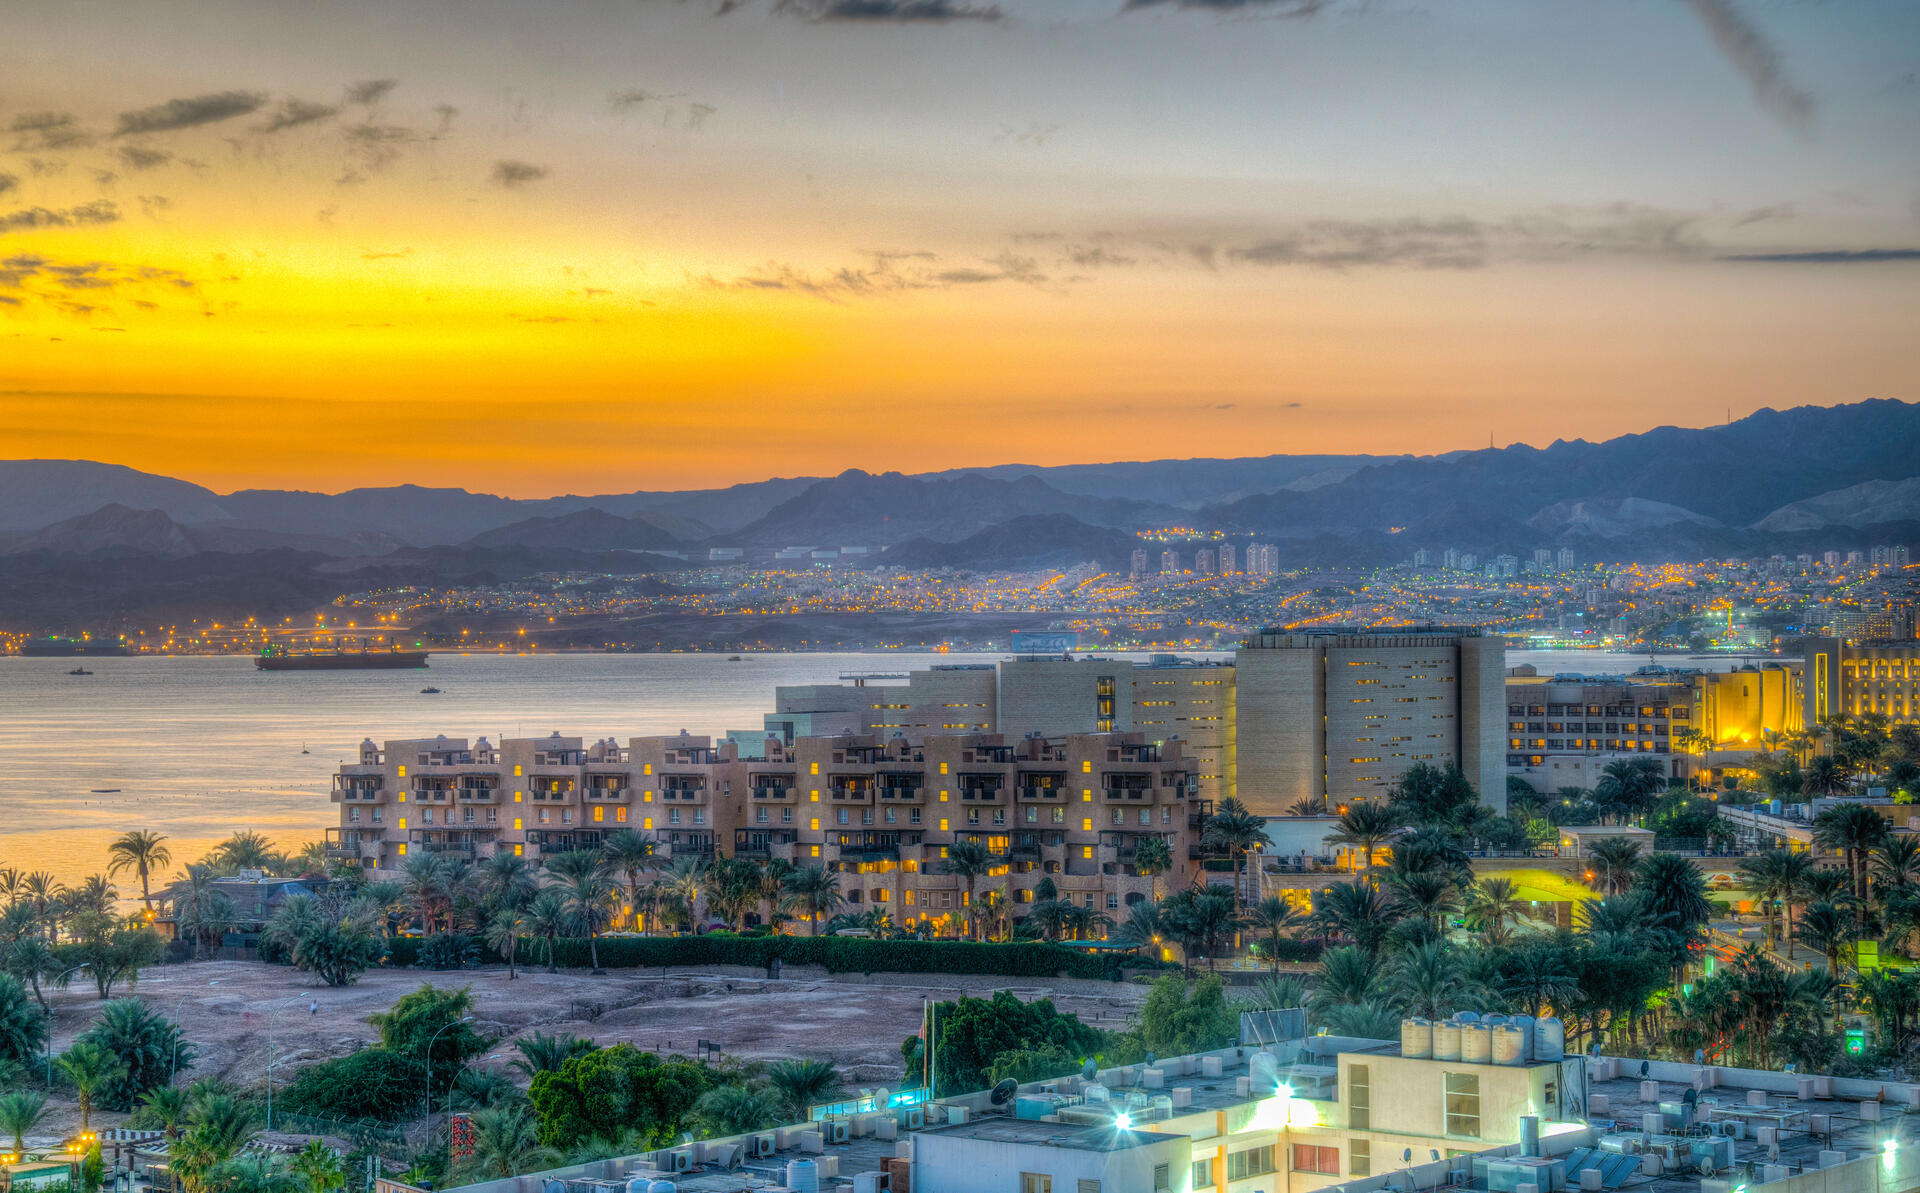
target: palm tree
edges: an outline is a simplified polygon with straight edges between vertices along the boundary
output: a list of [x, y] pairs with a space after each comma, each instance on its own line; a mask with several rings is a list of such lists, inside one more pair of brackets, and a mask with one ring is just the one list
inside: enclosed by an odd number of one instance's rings
[[692, 1116], [704, 1134], [711, 1137], [743, 1134], [775, 1125], [778, 1114], [775, 1099], [768, 1093], [739, 1084], [722, 1084], [709, 1090], [698, 1098], [692, 1109]]
[[767, 924], [777, 926], [777, 918], [780, 914], [781, 900], [786, 890], [786, 881], [796, 870], [795, 864], [787, 858], [772, 857], [759, 867], [758, 898], [766, 903], [768, 914]]
[[1516, 886], [1511, 879], [1496, 876], [1483, 879], [1477, 882], [1468, 894], [1465, 910], [1469, 918], [1478, 925], [1488, 944], [1503, 945], [1509, 940], [1508, 922], [1518, 916]]
[[832, 1063], [818, 1060], [790, 1059], [776, 1062], [768, 1069], [766, 1077], [769, 1090], [776, 1096], [783, 1123], [806, 1122], [810, 1106], [834, 1101], [841, 1095], [842, 1083]]
[[1641, 848], [1637, 842], [1625, 837], [1610, 837], [1599, 840], [1587, 849], [1587, 860], [1591, 863], [1596, 887], [1603, 896], [1618, 895], [1631, 885], [1634, 871], [1640, 860]]
[[402, 881], [412, 908], [420, 917], [424, 935], [431, 937], [441, 924], [451, 931], [455, 901], [465, 876], [463, 863], [448, 853], [421, 853], [409, 857], [403, 867]]
[[510, 1102], [477, 1112], [472, 1116], [473, 1152], [458, 1169], [462, 1176], [480, 1179], [504, 1179], [528, 1171], [557, 1165], [565, 1159], [559, 1152], [540, 1143], [538, 1118], [530, 1105], [523, 1102]]
[[1158, 886], [1159, 876], [1170, 871], [1174, 862], [1170, 839], [1164, 836], [1154, 835], [1140, 839], [1135, 849], [1134, 866], [1137, 872], [1147, 875], [1150, 879], [1150, 897], [1156, 905], [1159, 899]]
[[45, 1094], [18, 1089], [0, 1095], [0, 1134], [10, 1135], [12, 1139], [12, 1154], [18, 1156], [25, 1154], [25, 1136], [39, 1125], [47, 1115]]
[[1372, 953], [1356, 946], [1345, 946], [1327, 950], [1323, 955], [1321, 975], [1309, 998], [1308, 1006], [1318, 1014], [1334, 1006], [1360, 1002], [1375, 998], [1380, 994], [1380, 977], [1377, 957]]
[[1394, 876], [1391, 885], [1391, 903], [1402, 915], [1414, 917], [1432, 926], [1436, 932], [1445, 933], [1446, 920], [1460, 908], [1459, 892], [1451, 876], [1445, 872], [1427, 871]]
[[164, 844], [167, 838], [160, 833], [144, 830], [132, 830], [123, 834], [109, 845], [109, 876], [116, 875], [123, 870], [132, 870], [140, 880], [143, 902], [149, 911], [153, 906], [149, 880], [154, 870], [171, 864], [172, 855]]
[[74, 1087], [80, 1113], [82, 1133], [89, 1130], [96, 1097], [125, 1073], [125, 1066], [102, 1045], [78, 1040], [55, 1061], [55, 1065]]
[[539, 886], [534, 866], [527, 858], [507, 852], [499, 852], [479, 863], [473, 876], [476, 889], [493, 909], [511, 912], [522, 910], [538, 892]]
[[1318, 893], [1311, 918], [1327, 934], [1349, 939], [1368, 952], [1376, 951], [1397, 916], [1395, 911], [1372, 885], [1363, 881], [1334, 884]]
[[1143, 901], [1132, 905], [1127, 918], [1121, 925], [1116, 935], [1117, 940], [1136, 947], [1156, 942], [1164, 931], [1160, 903]]
[[1580, 996], [1581, 991], [1577, 980], [1565, 970], [1560, 951], [1550, 943], [1543, 943], [1534, 946], [1521, 948], [1514, 954], [1512, 968], [1502, 985], [1506, 993], [1517, 1000], [1530, 1016], [1542, 1016], [1550, 1006], [1557, 1009], [1565, 1006]]
[[1241, 886], [1248, 854], [1261, 849], [1268, 843], [1265, 834], [1265, 820], [1251, 812], [1236, 799], [1229, 798], [1221, 801], [1215, 814], [1205, 822], [1204, 841], [1209, 848], [1224, 850], [1233, 866], [1234, 881], [1231, 893], [1234, 917], [1239, 917]]
[[589, 1054], [598, 1049], [593, 1040], [580, 1036], [551, 1034], [537, 1031], [514, 1042], [514, 1046], [521, 1056], [509, 1063], [511, 1067], [523, 1073], [529, 1080], [541, 1072], [559, 1072], [566, 1060]]
[[674, 859], [664, 878], [665, 888], [670, 899], [676, 903], [688, 927], [693, 926], [699, 899], [702, 889], [706, 863], [698, 856], [688, 856]]
[[346, 1177], [340, 1156], [319, 1139], [313, 1139], [299, 1152], [294, 1154], [289, 1163], [292, 1173], [304, 1187], [304, 1193], [329, 1193], [344, 1186]]
[[1340, 816], [1336, 830], [1326, 838], [1328, 843], [1338, 845], [1360, 856], [1359, 872], [1364, 875], [1371, 867], [1374, 855], [1380, 847], [1390, 841], [1402, 828], [1397, 810], [1386, 804], [1375, 802], [1361, 802], [1350, 805]]
[[961, 877], [965, 884], [967, 913], [968, 935], [974, 937], [978, 925], [975, 903], [976, 882], [993, 868], [994, 859], [984, 844], [970, 840], [960, 840], [947, 848], [946, 871]]
[[812, 924], [812, 934], [818, 935], [823, 921], [841, 906], [843, 899], [837, 876], [819, 865], [808, 865], [797, 869], [788, 876], [785, 893], [782, 897], [781, 906], [802, 915]]
[[1210, 969], [1222, 943], [1235, 937], [1243, 923], [1231, 897], [1216, 886], [1203, 891], [1187, 890], [1170, 899], [1162, 914], [1169, 929], [1181, 942], [1185, 965], [1190, 973], [1192, 960], [1197, 954], [1208, 959]]
[[608, 866], [624, 875], [626, 879], [630, 915], [638, 919], [640, 903], [640, 873], [651, 868], [656, 856], [656, 842], [643, 832], [630, 828], [616, 830], [601, 844], [601, 853]]
[[532, 930], [529, 920], [522, 912], [514, 910], [502, 910], [493, 916], [488, 922], [484, 937], [488, 946], [505, 959], [509, 967], [509, 980], [515, 980], [517, 976], [516, 962], [519, 940]]
[[1325, 797], [1321, 795], [1313, 795], [1295, 801], [1287, 809], [1288, 815], [1299, 817], [1314, 817], [1326, 815], [1328, 806]]
[[609, 867], [604, 853], [594, 850], [577, 849], [556, 854], [544, 859], [545, 870], [563, 880], [569, 880], [592, 874], [604, 874]]
[[1397, 1001], [1410, 1014], [1431, 1019], [1440, 1019], [1479, 992], [1464, 977], [1458, 960], [1450, 946], [1441, 940], [1411, 948], [1396, 959], [1387, 974], [1387, 985]]
[[1707, 897], [1706, 883], [1698, 867], [1691, 860], [1674, 854], [1657, 853], [1642, 859], [1635, 873], [1635, 891], [1644, 897], [1648, 912], [1654, 920], [1688, 938], [1712, 916], [1712, 907]]
[[1843, 853], [1852, 882], [1852, 893], [1859, 902], [1858, 914], [1863, 925], [1867, 896], [1867, 857], [1889, 834], [1888, 824], [1880, 814], [1864, 804], [1844, 803], [1825, 809], [1814, 819], [1813, 842], [1821, 848]]
[[234, 834], [214, 849], [213, 856], [221, 863], [233, 869], [269, 869], [277, 856], [269, 841], [264, 835], [252, 830], [242, 830]]
[[[1743, 861], [1739, 866], [1748, 890], [1767, 905], [1769, 934], [1778, 941], [1780, 935], [1778, 928], [1783, 920], [1789, 952], [1791, 947], [1791, 910], [1804, 887], [1806, 875], [1814, 863], [1810, 855], [1783, 850], [1771, 850]], [[1775, 913], [1776, 902], [1779, 907], [1778, 919]]]
[[1277, 895], [1268, 895], [1251, 909], [1249, 916], [1251, 924], [1263, 934], [1274, 971], [1277, 975], [1280, 960], [1281, 943], [1290, 931], [1303, 925], [1307, 917], [1299, 912], [1289, 900]]
[[1802, 793], [1811, 796], [1829, 798], [1845, 794], [1850, 789], [1850, 777], [1844, 764], [1832, 755], [1821, 755], [1810, 760], [1803, 769]]
[[559, 887], [564, 899], [570, 930], [585, 935], [589, 941], [591, 972], [597, 975], [604, 974], [597, 957], [597, 936], [610, 920], [617, 901], [617, 891], [612, 880], [605, 874], [596, 870], [582, 873], [563, 882]]
[[1817, 902], [1808, 906], [1800, 916], [1799, 930], [1806, 942], [1825, 956], [1830, 974], [1839, 975], [1840, 951], [1857, 937], [1857, 925], [1854, 919], [1833, 903]]
[[566, 896], [557, 888], [548, 888], [540, 892], [529, 905], [524, 916], [530, 931], [545, 941], [546, 969], [548, 973], [556, 972], [555, 949], [557, 939], [570, 930], [570, 912]]

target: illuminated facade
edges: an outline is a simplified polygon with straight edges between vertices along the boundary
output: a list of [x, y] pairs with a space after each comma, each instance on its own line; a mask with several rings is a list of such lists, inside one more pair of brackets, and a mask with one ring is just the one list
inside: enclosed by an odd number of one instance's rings
[[1895, 724], [1920, 722], [1920, 641], [1886, 642], [1852, 645], [1835, 637], [1809, 638], [1805, 644], [1804, 714], [1807, 725], [1817, 725], [1839, 717], [1878, 713]]
[[1151, 836], [1170, 840], [1175, 869], [1159, 878], [1162, 889], [1187, 883], [1198, 802], [1193, 768], [1175, 741], [1162, 747], [1125, 732], [1013, 739], [993, 734], [930, 735], [916, 740], [893, 734], [769, 739], [761, 757], [742, 757], [738, 744], [689, 735], [595, 742], [560, 736], [489, 744], [448, 738], [362, 743], [359, 762], [341, 767], [332, 793], [342, 818], [328, 841], [330, 854], [388, 876], [422, 852], [478, 859], [506, 851], [530, 859], [596, 846], [618, 828], [641, 829], [657, 842], [662, 858], [725, 855], [821, 864], [838, 874], [847, 911], [884, 907], [900, 925], [929, 919], [950, 930], [966, 912], [967, 884], [940, 864], [950, 844], [967, 839], [984, 843], [998, 864], [974, 885], [975, 897], [999, 891], [1018, 920], [1041, 879], [1052, 879], [1061, 899], [1120, 920], [1130, 905], [1148, 897], [1154, 880], [1133, 865], [1140, 843]]

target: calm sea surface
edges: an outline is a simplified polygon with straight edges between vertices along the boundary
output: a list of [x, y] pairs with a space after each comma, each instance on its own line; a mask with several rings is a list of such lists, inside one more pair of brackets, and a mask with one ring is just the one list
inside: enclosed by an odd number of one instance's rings
[[[256, 829], [288, 848], [319, 837], [338, 817], [326, 796], [337, 764], [354, 756], [362, 738], [528, 736], [553, 732], [595, 738], [757, 728], [776, 684], [833, 682], [844, 673], [896, 673], [930, 664], [990, 661], [997, 656], [825, 653], [762, 655], [731, 663], [722, 655], [435, 655], [425, 671], [259, 673], [248, 658], [0, 659], [0, 866], [47, 870], [68, 882], [105, 869], [105, 845], [127, 828], [153, 829], [169, 835], [177, 866], [239, 828]], [[1543, 671], [1628, 671], [1645, 664], [1645, 657], [1582, 651], [1514, 652], [1508, 663], [1534, 662]], [[1663, 656], [1662, 663], [1727, 667], [1724, 656], [1710, 664]], [[95, 673], [82, 678], [66, 674], [78, 663]]]

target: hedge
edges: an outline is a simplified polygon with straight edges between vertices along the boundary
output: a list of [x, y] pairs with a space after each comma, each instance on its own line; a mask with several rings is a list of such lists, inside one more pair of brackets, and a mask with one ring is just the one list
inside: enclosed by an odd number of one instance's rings
[[[824, 966], [829, 972], [985, 974], [1045, 978], [1060, 976], [1120, 981], [1123, 968], [1160, 969], [1166, 965], [1154, 959], [1127, 954], [1093, 953], [1045, 942], [981, 943], [954, 941], [883, 940], [850, 937], [740, 936], [717, 934], [698, 936], [600, 938], [596, 947], [602, 968], [654, 968], [674, 966], [724, 965], [765, 968], [777, 957], [787, 964]], [[588, 941], [562, 938], [555, 945], [555, 964], [568, 968], [586, 968], [590, 963]], [[405, 936], [392, 942], [389, 965], [410, 967], [418, 961], [422, 941]], [[522, 968], [539, 968], [545, 965], [545, 940], [522, 940], [516, 960]], [[499, 963], [492, 950], [482, 950], [487, 961]]]

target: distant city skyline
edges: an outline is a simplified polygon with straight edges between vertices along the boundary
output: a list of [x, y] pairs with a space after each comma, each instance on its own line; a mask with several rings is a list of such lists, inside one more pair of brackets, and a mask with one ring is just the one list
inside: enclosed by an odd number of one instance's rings
[[1919, 397], [1911, 329], [1920, 323], [1920, 7], [1884, 0], [1837, 6], [1682, 0], [1623, 5], [1425, 5], [1406, 0], [676, 0], [564, 6], [103, 0], [9, 5], [0, 25], [0, 413], [9, 457], [94, 458], [226, 489], [428, 484], [515, 495], [716, 487], [778, 475], [1290, 453], [1426, 453], [1714, 424], [1761, 408]]

